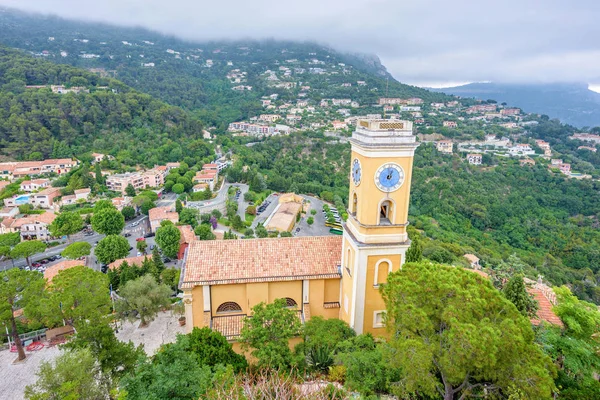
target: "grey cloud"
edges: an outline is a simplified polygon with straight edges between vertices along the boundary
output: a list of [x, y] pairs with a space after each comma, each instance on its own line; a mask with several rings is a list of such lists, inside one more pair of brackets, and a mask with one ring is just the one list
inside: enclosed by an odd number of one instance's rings
[[507, 0], [500, 2], [465, 0], [422, 0], [418, 1], [396, 0], [331, 0], [277, 1], [269, 0], [231, 0], [227, 2], [184, 0], [0, 0], [0, 4], [25, 10], [59, 15], [66, 18], [105, 22], [122, 25], [138, 25], [188, 39], [205, 40], [209, 39], [268, 38], [314, 40], [342, 50], [377, 54], [395, 77], [401, 81], [411, 83], [482, 81], [527, 82], [570, 81], [600, 82], [596, 66], [600, 64], [600, 24], [596, 23], [600, 15], [600, 2], [593, 0]]

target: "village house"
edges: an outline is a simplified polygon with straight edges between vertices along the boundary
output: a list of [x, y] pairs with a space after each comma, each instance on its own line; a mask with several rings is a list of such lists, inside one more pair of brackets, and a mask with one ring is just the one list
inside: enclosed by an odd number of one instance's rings
[[29, 202], [32, 206], [47, 209], [51, 208], [54, 203], [54, 199], [60, 196], [61, 192], [60, 193], [60, 188], [49, 187], [37, 193], [30, 195]]
[[390, 105], [384, 105], [383, 107], [383, 111], [386, 112], [393, 112], [394, 110], [394, 106]]
[[75, 195], [65, 195], [67, 196], [62, 196], [60, 200], [60, 205], [63, 206], [67, 205], [76, 204], [77, 200]]
[[512, 116], [519, 115], [520, 113], [520, 109], [518, 108], [505, 108], [501, 110], [500, 113], [505, 116]]
[[580, 146], [579, 145], [578, 150], [586, 150], [594, 152], [597, 152], [597, 148], [588, 146]]
[[[507, 129], [517, 129], [518, 127], [518, 125], [514, 122], [506, 122], [508, 123], [503, 123], [499, 125]], [[491, 114], [487, 114], [486, 117], [489, 115]]]
[[151, 232], [155, 232], [159, 228], [162, 221], [167, 220], [171, 221], [174, 224], [178, 223], [179, 219], [178, 213], [170, 206], [163, 207], [157, 207], [150, 209], [148, 215], [150, 223]]
[[439, 109], [438, 110], [442, 108], [445, 108], [445, 104], [443, 103], [431, 103], [431, 107], [435, 109]]
[[482, 163], [482, 154], [474, 153], [472, 153], [467, 155], [467, 159], [469, 163], [469, 164], [476, 165], [481, 165]]
[[20, 186], [20, 190], [27, 192], [31, 192], [46, 188], [50, 185], [50, 180], [48, 179], [36, 179], [34, 180], [26, 180], [21, 182]]
[[107, 155], [99, 153], [92, 153], [92, 159], [91, 163], [94, 164], [100, 162], [106, 158], [108, 160], [114, 160], [114, 157], [110, 155]]
[[566, 175], [570, 175], [571, 173], [571, 164], [567, 163], [563, 163], [557, 166], [559, 167], [560, 172]]
[[549, 157], [550, 156], [552, 155], [551, 148], [549, 143], [543, 140], [537, 140], [535, 141], [537, 146], [544, 151], [544, 155]]
[[472, 254], [464, 254], [464, 256], [463, 257], [467, 259], [469, 262], [472, 268], [476, 270], [480, 270], [481, 269], [480, 260], [476, 255]]
[[204, 183], [208, 185], [211, 191], [214, 191], [215, 185], [217, 181], [217, 175], [218, 175], [216, 171], [211, 171], [204, 170], [197, 172], [193, 179], [193, 183]]
[[181, 225], [176, 227], [180, 230], [180, 246], [177, 257], [178, 261], [184, 257], [185, 252], [189, 246], [189, 244], [196, 240], [197, 240], [196, 236], [193, 229], [190, 225]]
[[531, 166], [535, 165], [535, 161], [532, 159], [528, 157], [519, 160], [520, 166], [531, 165]]
[[124, 173], [120, 174], [115, 174], [107, 177], [106, 181], [106, 185], [108, 189], [116, 192], [125, 193], [127, 186], [132, 185], [135, 190], [139, 190], [144, 188], [144, 180], [143, 176], [139, 173]]
[[9, 181], [1, 181], [0, 179], [0, 191], [4, 190], [10, 183]]
[[452, 128], [457, 128], [457, 123], [454, 121], [443, 121], [443, 127]]
[[123, 196], [125, 197], [120, 197], [112, 198], [111, 201], [114, 206], [120, 211], [125, 207], [131, 205], [131, 201], [132, 199], [131, 197]]
[[141, 267], [145, 259], [150, 260], [152, 259], [152, 254], [146, 254], [148, 255], [144, 255], [124, 258], [116, 260], [108, 265], [108, 268], [111, 270], [115, 269], [119, 267], [125, 262], [130, 266], [134, 266]]
[[453, 152], [453, 142], [450, 140], [441, 140], [437, 142], [436, 143], [436, 147], [438, 151], [444, 153], [448, 154], [452, 154]]
[[345, 129], [347, 128], [347, 124], [345, 122], [337, 120], [334, 120], [332, 123], [333, 129], [336, 130], [341, 129]]
[[78, 189], [74, 191], [74, 195], [76, 196], [76, 200], [88, 200], [91, 194], [91, 189], [87, 188], [83, 188], [85, 189]]
[[157, 188], [164, 185], [164, 178], [166, 177], [167, 171], [166, 166], [157, 166], [153, 168], [142, 173], [143, 185], [144, 188]]
[[45, 241], [51, 238], [48, 227], [54, 220], [56, 217], [54, 213], [50, 212], [45, 212], [41, 214], [34, 214], [18, 218], [4, 218], [0, 224], [0, 234], [19, 232], [22, 240], [40, 240]]
[[259, 120], [261, 121], [268, 122], [274, 122], [280, 119], [281, 117], [280, 115], [276, 114], [262, 114], [259, 116]]
[[198, 192], [205, 191], [208, 187], [209, 189], [209, 185], [205, 183], [197, 183], [199, 184], [195, 184], [192, 189], [193, 192]]
[[55, 173], [59, 175], [64, 174], [68, 172], [77, 165], [77, 162], [70, 159], [49, 159], [42, 161], [35, 161], [13, 162], [0, 163], [0, 177], [7, 178], [11, 180], [19, 177], [40, 175], [48, 173]]
[[509, 154], [513, 156], [522, 155], [531, 155], [535, 154], [535, 152], [531, 147], [529, 144], [516, 144], [516, 145], [510, 148], [509, 149]]
[[13, 218], [19, 214], [19, 210], [18, 207], [5, 207], [1, 209], [0, 210], [0, 219], [5, 218]]
[[572, 139], [576, 139], [584, 141], [590, 141], [596, 143], [600, 143], [600, 135], [595, 134], [579, 133], [575, 133], [569, 138]]

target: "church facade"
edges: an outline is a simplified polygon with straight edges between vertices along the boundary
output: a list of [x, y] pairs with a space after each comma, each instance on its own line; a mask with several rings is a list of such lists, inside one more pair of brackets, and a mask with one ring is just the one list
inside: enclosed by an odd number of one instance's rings
[[207, 326], [220, 332], [229, 340], [236, 341], [245, 317], [251, 315], [251, 308], [261, 302], [269, 303], [279, 298], [285, 298], [287, 306], [297, 311], [299, 319], [304, 322], [315, 316], [344, 319], [358, 334], [370, 332], [376, 336], [386, 335], [384, 323], [385, 305], [378, 288], [386, 281], [388, 274], [401, 268], [410, 242], [407, 235], [408, 211], [414, 152], [418, 144], [412, 130], [412, 122], [396, 120], [359, 120], [351, 139], [352, 150], [349, 197], [349, 217], [343, 226], [343, 236], [303, 237], [219, 241], [195, 241], [190, 244], [184, 257], [180, 286], [184, 296], [187, 329]]

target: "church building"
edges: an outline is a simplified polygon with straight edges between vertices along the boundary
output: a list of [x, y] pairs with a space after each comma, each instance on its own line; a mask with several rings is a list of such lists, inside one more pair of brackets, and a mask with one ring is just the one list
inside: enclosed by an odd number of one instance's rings
[[261, 302], [269, 303], [280, 298], [285, 299], [288, 307], [297, 311], [299, 319], [304, 322], [315, 316], [344, 319], [358, 334], [369, 332], [376, 336], [387, 335], [384, 324], [385, 304], [379, 292], [380, 284], [385, 283], [389, 273], [398, 270], [404, 262], [406, 251], [410, 245], [407, 233], [409, 201], [414, 152], [418, 145], [412, 131], [412, 121], [385, 120], [359, 120], [351, 139], [352, 152], [350, 178], [348, 219], [343, 225], [343, 236], [305, 237], [199, 241], [191, 242], [184, 257], [180, 286], [184, 294], [186, 325], [189, 332], [194, 327], [209, 327], [220, 332], [229, 340], [234, 341], [238, 337], [245, 317], [251, 314], [251, 308]]

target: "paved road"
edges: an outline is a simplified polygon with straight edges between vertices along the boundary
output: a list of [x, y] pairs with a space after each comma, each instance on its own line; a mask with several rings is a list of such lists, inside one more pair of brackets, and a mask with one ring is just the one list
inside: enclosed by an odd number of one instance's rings
[[[258, 214], [254, 220], [251, 226], [254, 230], [259, 223], [264, 223], [269, 217], [273, 212], [279, 203], [278, 202], [279, 199], [278, 194], [270, 194], [265, 200], [265, 202], [269, 201], [271, 202], [262, 213]], [[261, 204], [256, 204], [257, 208]]]

